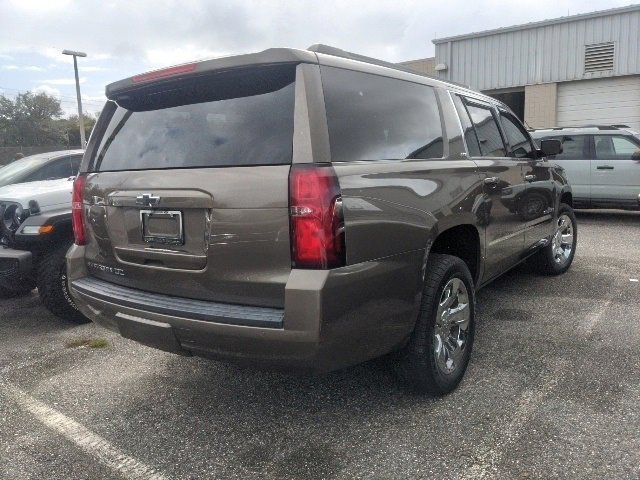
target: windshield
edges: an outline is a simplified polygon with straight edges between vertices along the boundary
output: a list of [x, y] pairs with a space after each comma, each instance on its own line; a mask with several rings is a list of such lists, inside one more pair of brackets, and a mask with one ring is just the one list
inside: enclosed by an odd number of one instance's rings
[[0, 168], [0, 187], [16, 183], [21, 183], [27, 180], [30, 174], [32, 173], [40, 167], [47, 161], [48, 157], [40, 155], [35, 155], [15, 161], [10, 164]]
[[119, 106], [111, 114], [110, 118], [94, 157], [93, 170], [101, 171], [287, 164], [291, 162], [292, 153], [295, 65], [259, 68], [255, 70], [221, 74], [176, 86], [163, 91], [118, 101]]

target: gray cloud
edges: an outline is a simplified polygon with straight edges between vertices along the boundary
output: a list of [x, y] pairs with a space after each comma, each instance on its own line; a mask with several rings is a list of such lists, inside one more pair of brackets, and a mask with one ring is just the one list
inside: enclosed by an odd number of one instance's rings
[[315, 43], [322, 43], [390, 61], [409, 60], [434, 55], [433, 38], [472, 32], [626, 5], [630, 0], [522, 0], [518, 1], [488, 0], [465, 1], [459, 0], [436, 1], [402, 0], [391, 1], [339, 0], [292, 1], [276, 0], [88, 0], [81, 2], [70, 0], [0, 0], [0, 17], [4, 20], [0, 29], [0, 91], [10, 95], [36, 87], [60, 94], [65, 109], [71, 111], [76, 103], [71, 58], [60, 54], [63, 48], [86, 51], [89, 56], [80, 60], [80, 75], [87, 80], [82, 86], [83, 97], [87, 97], [87, 111], [98, 111], [101, 107], [105, 84], [143, 71], [206, 57], [250, 52], [276, 46], [303, 48]]
[[627, 0], [582, 2], [578, 0], [502, 2], [496, 0], [429, 2], [411, 0], [387, 2], [363, 1], [301, 1], [295, 2], [244, 0], [232, 0], [216, 2], [191, 0], [158, 0], [71, 2], [51, 0], [39, 2], [6, 1], [0, 4], [0, 16], [6, 20], [0, 30], [0, 51], [7, 54], [18, 48], [38, 49], [72, 47], [127, 60], [147, 61], [147, 52], [190, 45], [195, 50], [217, 52], [227, 54], [258, 50], [271, 46], [291, 46], [304, 48], [312, 43], [322, 42], [395, 61], [431, 55], [433, 50], [430, 40], [434, 37], [476, 31], [519, 23], [626, 4]]

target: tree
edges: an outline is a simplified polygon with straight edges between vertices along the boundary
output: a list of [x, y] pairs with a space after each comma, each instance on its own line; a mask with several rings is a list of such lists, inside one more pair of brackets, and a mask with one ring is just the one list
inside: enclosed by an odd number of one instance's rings
[[[64, 119], [58, 120], [58, 125], [65, 139], [64, 143], [73, 146], [79, 146], [81, 142], [80, 137], [80, 128], [77, 114], [76, 114]], [[96, 117], [91, 116], [83, 113], [83, 118], [85, 133], [85, 138], [88, 139], [93, 128], [96, 122]]]
[[4, 146], [17, 145], [19, 144], [18, 140], [19, 136], [19, 128], [16, 122], [17, 115], [15, 103], [10, 99], [0, 95], [0, 145]]
[[43, 92], [39, 93], [26, 92], [18, 95], [12, 100], [0, 95], [0, 145], [9, 146], [36, 146], [60, 144], [65, 141], [57, 122], [63, 113], [58, 99]]

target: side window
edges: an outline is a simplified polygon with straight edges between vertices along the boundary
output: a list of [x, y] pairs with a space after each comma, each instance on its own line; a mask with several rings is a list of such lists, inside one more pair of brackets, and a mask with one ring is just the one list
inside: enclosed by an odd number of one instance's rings
[[630, 139], [622, 136], [596, 135], [594, 138], [596, 157], [597, 159], [618, 160], [636, 160], [640, 159], [640, 147]]
[[465, 106], [460, 97], [456, 95], [452, 95], [456, 109], [458, 113], [464, 133], [465, 140], [470, 156], [475, 157], [481, 156], [478, 140], [470, 118]]
[[77, 174], [79, 170], [80, 166], [83, 156], [81, 155], [78, 155], [70, 157], [71, 161], [71, 175], [77, 175]]
[[405, 81], [332, 67], [321, 67], [322, 78], [332, 160], [338, 162], [365, 160], [443, 158], [443, 144], [441, 120], [435, 93], [432, 87]]
[[510, 147], [510, 156], [518, 158], [533, 158], [535, 157], [533, 145], [528, 134], [519, 123], [511, 114], [501, 111], [500, 114], [501, 123]]
[[467, 103], [467, 109], [475, 128], [480, 146], [482, 156], [487, 157], [502, 157], [506, 156], [504, 144], [495, 119], [490, 108], [488, 107]]
[[35, 172], [30, 179], [32, 181], [66, 178], [72, 175], [71, 170], [70, 157], [65, 157], [50, 162]]

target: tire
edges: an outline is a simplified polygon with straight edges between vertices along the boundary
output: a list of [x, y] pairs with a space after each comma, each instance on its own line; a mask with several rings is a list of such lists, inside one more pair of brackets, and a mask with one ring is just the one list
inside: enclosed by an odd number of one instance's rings
[[52, 313], [62, 319], [79, 323], [85, 323], [89, 320], [81, 314], [77, 308], [70, 295], [68, 288], [65, 255], [71, 245], [70, 241], [42, 255], [37, 270], [37, 285], [40, 298], [44, 306]]
[[24, 279], [26, 280], [18, 282], [18, 285], [13, 285], [9, 282], [5, 280], [0, 280], [0, 299], [6, 299], [19, 297], [28, 295], [36, 286], [32, 280]]
[[[428, 258], [421, 306], [417, 322], [409, 342], [402, 352], [399, 367], [399, 373], [402, 380], [411, 390], [433, 396], [440, 396], [448, 393], [455, 389], [463, 377], [468, 364], [473, 344], [475, 328], [475, 294], [472, 276], [466, 264], [458, 257], [434, 253]], [[438, 313], [442, 302], [446, 303], [454, 296], [449, 294], [456, 289], [457, 295], [449, 305], [448, 310], [440, 310], [442, 320], [445, 311], [450, 314], [448, 322], [437, 322]], [[458, 344], [453, 338], [464, 340], [463, 346], [457, 351], [453, 346]], [[454, 317], [450, 312], [458, 312]], [[448, 340], [442, 341], [446, 334]], [[452, 352], [447, 346], [452, 347]]]
[[[544, 275], [559, 275], [565, 273], [570, 267], [573, 261], [576, 251], [578, 235], [577, 222], [573, 209], [567, 204], [561, 203], [558, 212], [558, 218], [555, 232], [549, 245], [543, 248], [530, 259], [529, 264], [533, 266], [535, 270]], [[564, 243], [568, 238], [569, 232], [571, 235], [571, 245]]]

